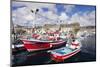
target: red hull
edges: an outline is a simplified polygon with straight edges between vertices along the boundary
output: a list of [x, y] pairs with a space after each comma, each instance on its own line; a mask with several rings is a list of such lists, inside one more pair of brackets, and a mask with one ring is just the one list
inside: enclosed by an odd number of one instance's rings
[[59, 41], [54, 43], [50, 43], [52, 46], [52, 48], [56, 48], [61, 46], [65, 46], [66, 45], [66, 41]]
[[43, 42], [34, 42], [26, 40], [23, 40], [24, 44], [24, 47], [29, 51], [34, 51], [43, 50], [47, 49], [54, 48], [64, 45], [65, 45], [66, 42], [65, 41], [61, 41], [53, 43]]
[[48, 43], [38, 43], [29, 41], [23, 40], [24, 44], [24, 46], [27, 50], [27, 51], [31, 52], [29, 51], [34, 51], [43, 50], [51, 48], [50, 44]]
[[67, 59], [76, 54], [81, 51], [80, 50], [80, 49], [72, 53], [66, 55], [60, 56], [54, 55], [56, 54], [51, 54], [52, 61], [53, 60], [57, 62], [64, 62], [65, 59]]

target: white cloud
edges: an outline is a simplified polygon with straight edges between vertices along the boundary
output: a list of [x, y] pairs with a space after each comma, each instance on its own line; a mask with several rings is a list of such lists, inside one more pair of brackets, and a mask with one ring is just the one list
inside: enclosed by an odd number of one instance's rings
[[[31, 25], [35, 23], [36, 24], [44, 25], [42, 24], [49, 23], [53, 24], [58, 23], [55, 21], [62, 20], [69, 23], [78, 22], [79, 22], [81, 26], [87, 26], [91, 25], [94, 26], [95, 24], [95, 11], [87, 12], [79, 13], [79, 12], [72, 15], [72, 17], [70, 17], [66, 14], [72, 11], [75, 7], [74, 5], [65, 5], [64, 7], [66, 10], [66, 12], [62, 12], [60, 16], [59, 17], [56, 13], [56, 9], [55, 4], [50, 4], [38, 3], [24, 2], [13, 2], [14, 6], [23, 6], [23, 5], [27, 7], [21, 7], [17, 9], [12, 11], [12, 19], [15, 24], [25, 25], [27, 24], [31, 26], [33, 26]], [[42, 15], [43, 16], [35, 15], [35, 13], [33, 13], [29, 10], [33, 9], [33, 10], [37, 8], [39, 8], [39, 10], [38, 14]], [[44, 12], [41, 8], [44, 8], [42, 7], [47, 8], [48, 8], [49, 11]]]
[[75, 5], [64, 5], [64, 8], [66, 13], [70, 13], [75, 7]]
[[32, 22], [30, 24], [30, 26], [33, 22], [34, 17], [35, 19], [34, 15], [33, 15], [28, 11], [27, 7], [21, 7], [23, 8], [19, 8], [13, 11], [12, 12], [12, 19], [14, 24], [24, 25], [28, 22]]
[[[56, 10], [55, 4], [49, 4], [39, 3], [25, 2], [13, 2], [13, 6], [19, 7], [19, 8], [16, 8], [18, 9], [12, 11], [13, 22], [16, 24], [24, 25], [28, 23], [29, 21], [31, 26], [32, 24], [36, 23], [34, 24], [40, 24], [40, 25], [45, 23], [48, 22], [55, 23], [54, 20], [57, 20], [57, 15], [55, 14], [57, 9]], [[38, 7], [39, 11], [38, 14], [41, 14], [43, 16], [35, 15], [35, 13], [32, 13], [31, 10], [35, 11]], [[40, 8], [48, 8], [49, 11], [45, 12]], [[20, 7], [21, 6], [25, 6], [24, 7]]]
[[60, 16], [59, 17], [60, 20], [67, 20], [69, 18], [68, 15], [67, 16], [65, 12], [62, 12]]
[[77, 13], [76, 13], [73, 15], [72, 16], [69, 22], [71, 23], [75, 22], [79, 22], [81, 26], [95, 26], [95, 11], [90, 11], [92, 12], [84, 12], [83, 14]]
[[43, 8], [48, 8], [48, 10], [50, 10], [54, 12], [58, 11], [57, 10], [55, 7], [56, 4], [52, 4], [44, 3], [38, 3], [34, 2], [36, 3], [32, 2], [12, 2], [13, 7], [14, 6], [19, 6], [17, 7], [24, 6], [25, 6], [29, 8], [30, 9]]
[[57, 15], [51, 11], [47, 11], [49, 12], [45, 12], [46, 17], [51, 18], [49, 19], [56, 20], [58, 16], [59, 15]]

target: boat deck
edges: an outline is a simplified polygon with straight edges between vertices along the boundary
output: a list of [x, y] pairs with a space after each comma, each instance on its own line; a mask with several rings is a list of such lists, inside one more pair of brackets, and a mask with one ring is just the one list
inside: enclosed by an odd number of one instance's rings
[[54, 50], [50, 53], [55, 54], [57, 54], [55, 55], [61, 56], [72, 53], [72, 52], [77, 50], [78, 49], [74, 49], [74, 50], [68, 47], [64, 47], [59, 49]]
[[59, 50], [54, 51], [57, 53], [63, 54], [61, 55], [68, 54], [73, 51], [73, 50], [67, 47], [63, 47], [65, 48], [62, 48]]

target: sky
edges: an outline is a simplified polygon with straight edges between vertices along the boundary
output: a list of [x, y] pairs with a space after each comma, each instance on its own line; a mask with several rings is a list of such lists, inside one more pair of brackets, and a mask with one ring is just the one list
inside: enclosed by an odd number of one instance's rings
[[[95, 26], [95, 16], [96, 8], [95, 6], [83, 5], [77, 5], [73, 4], [75, 5], [68, 4], [52, 3], [44, 3], [28, 2], [19, 2], [13, 1], [12, 4], [12, 20], [14, 24], [16, 24], [26, 26], [33, 26], [34, 24], [39, 25], [43, 25], [48, 23], [49, 24], [69, 24], [77, 22], [81, 25], [79, 26]], [[39, 9], [38, 13], [37, 11], [36, 13], [36, 9]]]

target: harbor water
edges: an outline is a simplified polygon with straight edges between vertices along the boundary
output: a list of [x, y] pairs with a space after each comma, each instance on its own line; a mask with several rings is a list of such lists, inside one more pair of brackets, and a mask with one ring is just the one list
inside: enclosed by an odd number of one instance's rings
[[[14, 66], [21, 66], [32, 65], [36, 65], [51, 64], [58, 64], [58, 63], [52, 60], [50, 55], [51, 54], [46, 51], [34, 52], [30, 52], [30, 53], [26, 51], [19, 51], [21, 52], [17, 53], [13, 56], [11, 57], [13, 57], [12, 64]], [[96, 42], [95, 35], [91, 35], [93, 36], [88, 36], [83, 38], [82, 40], [81, 38], [82, 47], [80, 52], [73, 56], [69, 58], [64, 60], [64, 62], [58, 62], [61, 63], [70, 63], [81, 62], [85, 62], [96, 61]]]

